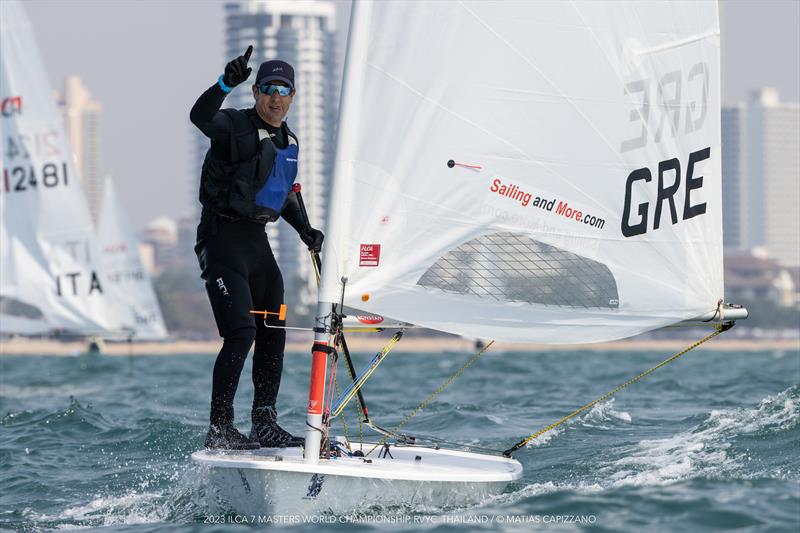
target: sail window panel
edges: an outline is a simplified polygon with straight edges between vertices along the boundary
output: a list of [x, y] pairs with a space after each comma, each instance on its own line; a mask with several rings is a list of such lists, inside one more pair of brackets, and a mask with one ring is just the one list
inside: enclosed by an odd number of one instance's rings
[[528, 235], [505, 232], [486, 235], [468, 241], [449, 251], [435, 262], [419, 279], [418, 286], [445, 292], [491, 298], [501, 302], [520, 302], [551, 306], [581, 308], [617, 308], [619, 300], [616, 281], [607, 266], [593, 260], [535, 240]]
[[39, 308], [17, 299], [6, 296], [0, 296], [0, 315], [5, 315], [35, 320], [40, 320], [44, 319], [44, 314]]

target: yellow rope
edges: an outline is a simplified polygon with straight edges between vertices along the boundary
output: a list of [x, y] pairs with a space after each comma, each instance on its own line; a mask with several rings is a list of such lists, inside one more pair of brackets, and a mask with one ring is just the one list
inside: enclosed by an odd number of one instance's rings
[[[345, 419], [344, 413], [341, 414], [341, 419], [343, 427], [344, 435], [347, 443], [351, 442], [350, 441], [346, 424]], [[335, 375], [334, 377], [334, 383], [336, 394], [338, 397], [340, 393], [339, 390], [338, 381]]]
[[727, 325], [715, 325], [715, 331], [683, 350], [679, 352], [646, 371], [641, 373], [627, 381], [613, 390], [603, 395], [555, 422], [531, 435], [504, 452], [504, 455], [510, 456], [513, 451], [523, 447], [533, 440], [557, 427], [581, 413], [610, 397], [621, 390], [638, 381], [660, 368], [674, 361], [698, 346], [715, 337], [727, 329]]
[[[493, 339], [485, 346], [468, 360], [456, 373], [430, 395], [412, 412], [408, 415], [392, 430], [389, 433], [393, 435], [417, 414], [433, 398], [445, 389], [485, 352], [491, 347], [494, 342]], [[377, 443], [373, 447], [366, 455], [370, 455], [375, 449], [384, 444], [389, 435], [385, 436]]]
[[[361, 406], [360, 401], [357, 397], [354, 403], [356, 405], [358, 424], [359, 422], [359, 449], [363, 449], [363, 426], [361, 416]], [[341, 412], [341, 417], [345, 439], [350, 444], [350, 440], [346, 424], [344, 411]], [[336, 391], [336, 395], [339, 396], [340, 392], [337, 378], [334, 376], [334, 383]]]
[[368, 379], [375, 371], [380, 363], [394, 347], [399, 341], [402, 336], [400, 331], [394, 335], [377, 355], [379, 362], [366, 370], [356, 383], [356, 385], [340, 403], [339, 408], [332, 412], [330, 416], [337, 416], [343, 411], [347, 404], [358, 392], [363, 386]]

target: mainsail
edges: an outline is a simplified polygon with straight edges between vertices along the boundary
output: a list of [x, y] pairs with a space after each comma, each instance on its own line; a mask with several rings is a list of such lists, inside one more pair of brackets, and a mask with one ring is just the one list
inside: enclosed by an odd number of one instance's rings
[[108, 312], [117, 329], [128, 332], [137, 339], [148, 339], [152, 340], [166, 338], [167, 332], [159, 305], [150, 278], [141, 261], [138, 248], [138, 241], [115, 191], [113, 181], [109, 178], [104, 182], [103, 201], [98, 224], [98, 237], [102, 260], [104, 279], [104, 288], [108, 294]]
[[56, 107], [31, 25], [21, 5], [14, 1], [3, 1], [0, 5], [0, 34], [2, 61], [0, 65], [0, 135], [2, 146], [0, 160], [0, 332], [30, 334], [61, 330], [89, 333], [108, 329], [104, 290], [94, 229], [65, 136], [61, 115]]
[[344, 280], [344, 304], [438, 330], [511, 342], [586, 343], [626, 337], [713, 311], [723, 297], [720, 124], [720, 51], [717, 1], [519, 2], [502, 1], [366, 2], [354, 3], [341, 108], [337, 162], [328, 219], [320, 302], [339, 302]]

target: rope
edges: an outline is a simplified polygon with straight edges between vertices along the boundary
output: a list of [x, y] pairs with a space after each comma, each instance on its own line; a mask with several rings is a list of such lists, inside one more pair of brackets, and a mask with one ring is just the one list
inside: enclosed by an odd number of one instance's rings
[[676, 360], [693, 349], [710, 340], [726, 330], [731, 328], [733, 323], [716, 325], [715, 331], [681, 351], [672, 356], [653, 367], [630, 379], [613, 390], [603, 395], [555, 422], [520, 441], [510, 448], [503, 452], [503, 456], [510, 457], [512, 453], [526, 445], [533, 440], [559, 426], [597, 404], [607, 399], [616, 393], [623, 389], [647, 376], [662, 367]]
[[338, 402], [338, 406], [331, 412], [331, 416], [338, 416], [344, 409], [349, 401], [357, 394], [364, 384], [375, 371], [379, 365], [399, 341], [402, 337], [404, 332], [401, 330], [394, 334], [394, 335], [376, 356], [374, 356], [371, 363], [358, 380], [354, 381], [350, 388], [345, 390], [347, 395]]
[[[356, 411], [359, 427], [359, 449], [363, 451], [363, 425], [362, 423], [360, 401], [357, 397], [355, 405], [356, 407]], [[342, 411], [341, 418], [344, 435], [347, 443], [351, 442], [348, 431], [345, 419], [345, 415]], [[340, 394], [338, 381], [334, 376], [334, 385], [336, 392], [337, 396]]]
[[[345, 419], [344, 413], [342, 413], [341, 419], [345, 438], [347, 443], [351, 442], [349, 437]], [[339, 388], [338, 381], [334, 376], [334, 385], [337, 396], [339, 395]]]
[[363, 452], [363, 424], [362, 419], [363, 407], [359, 396], [357, 396], [355, 404], [357, 417], [359, 428], [359, 450]]
[[[415, 416], [418, 412], [422, 410], [428, 402], [445, 389], [484, 353], [491, 347], [494, 342], [493, 340], [488, 343], [479, 351], [468, 360], [457, 372], [431, 394], [412, 412], [408, 415], [392, 430], [389, 433], [393, 435]], [[384, 444], [389, 435], [385, 436], [377, 443], [373, 447], [366, 455], [370, 455], [375, 449]]]
[[[361, 388], [357, 392], [355, 405], [359, 429], [359, 451], [363, 451], [363, 425], [362, 416], [366, 419], [368, 418], [366, 407]], [[352, 382], [356, 382], [357, 377], [343, 331], [339, 336], [342, 350], [345, 356], [346, 365]], [[336, 395], [339, 395], [338, 390]]]
[[[330, 373], [324, 399], [323, 405], [327, 406], [331, 405], [332, 396], [335, 388], [336, 378], [336, 373], [338, 361], [338, 355], [335, 349], [328, 353], [327, 365], [330, 370]], [[330, 442], [329, 438], [330, 420], [330, 414], [329, 407], [326, 407], [324, 416], [323, 417], [323, 449], [329, 451]]]

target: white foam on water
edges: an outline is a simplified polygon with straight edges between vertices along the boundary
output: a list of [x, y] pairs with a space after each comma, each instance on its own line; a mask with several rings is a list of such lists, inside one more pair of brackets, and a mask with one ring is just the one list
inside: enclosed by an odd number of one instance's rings
[[599, 471], [611, 481], [612, 486], [662, 485], [698, 477], [720, 477], [739, 471], [750, 458], [743, 452], [735, 453], [730, 450], [732, 439], [739, 436], [785, 430], [797, 424], [800, 419], [800, 396], [795, 386], [776, 395], [765, 398], [755, 408], [741, 408], [711, 411], [703, 422], [693, 429], [663, 439], [645, 440], [623, 450], [624, 456]]
[[564, 427], [563, 425], [546, 432], [530, 442], [526, 444], [525, 448], [536, 447], [541, 446], [548, 443], [552, 440], [564, 432]]
[[556, 492], [568, 491], [572, 492], [593, 493], [602, 491], [604, 488], [601, 484], [594, 482], [556, 482], [549, 481], [541, 483], [531, 483], [514, 492], [504, 493], [490, 497], [480, 504], [479, 508], [490, 508], [494, 506], [499, 506], [504, 509], [508, 509], [512, 505], [530, 498], [537, 497]]
[[128, 524], [138, 524], [162, 522], [165, 518], [160, 512], [162, 508], [160, 503], [163, 499], [163, 494], [158, 492], [140, 492], [132, 491], [120, 496], [97, 496], [88, 503], [68, 508], [63, 511], [56, 517], [50, 517], [49, 520], [66, 521], [70, 522], [63, 525], [76, 525], [83, 526], [79, 522], [84, 522], [95, 527]]
[[72, 397], [83, 397], [96, 394], [106, 390], [98, 386], [89, 386], [69, 384], [63, 384], [48, 386], [22, 386], [8, 383], [4, 383], [0, 390], [0, 397], [11, 399], [19, 399], [63, 397], [67, 398]]
[[613, 408], [615, 399], [613, 398], [595, 405], [580, 419], [585, 425], [590, 426], [593, 424], [598, 424], [603, 427], [601, 423], [619, 421], [629, 424], [632, 422], [632, 417], [628, 412], [622, 411], [617, 411]]
[[485, 416], [492, 422], [496, 424], [501, 426], [505, 425], [506, 421], [506, 419], [497, 415], [491, 414], [489, 414]]
[[535, 447], [544, 445], [563, 433], [566, 427], [570, 426], [577, 422], [586, 427], [608, 428], [607, 422], [623, 422], [629, 424], [633, 421], [629, 413], [622, 411], [617, 411], [613, 409], [614, 399], [610, 400], [596, 404], [587, 412], [574, 419], [569, 420], [563, 424], [543, 434], [527, 444], [526, 447]]
[[454, 367], [456, 363], [452, 360], [448, 358], [447, 358], [439, 360], [436, 365], [438, 369], [446, 371], [449, 370]]
[[543, 483], [534, 483], [527, 485], [519, 491], [514, 493], [515, 500], [556, 492], [568, 490], [582, 492], [598, 492], [604, 490], [604, 487], [598, 483], [581, 482], [575, 483], [556, 483], [548, 481]]
[[33, 523], [39, 522], [56, 523], [48, 526], [60, 529], [81, 529], [108, 526], [146, 524], [181, 521], [191, 521], [191, 517], [202, 510], [225, 511], [220, 507], [216, 506], [213, 501], [207, 501], [206, 478], [203, 471], [191, 466], [185, 469], [176, 471], [169, 477], [170, 484], [166, 491], [151, 490], [152, 481], [146, 479], [139, 481], [137, 488], [120, 495], [109, 495], [97, 494], [88, 502], [71, 506], [53, 516], [41, 515], [32, 519]]

